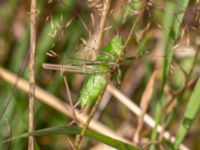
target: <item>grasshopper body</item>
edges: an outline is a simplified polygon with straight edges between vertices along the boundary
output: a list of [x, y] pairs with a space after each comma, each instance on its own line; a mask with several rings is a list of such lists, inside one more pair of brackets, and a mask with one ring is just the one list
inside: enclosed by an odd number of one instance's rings
[[[80, 92], [80, 96], [79, 98], [82, 107], [88, 107], [92, 105], [98, 98], [98, 97], [102, 95], [110, 79], [111, 74], [111, 70], [115, 69], [117, 67], [113, 65], [111, 65], [111, 62], [115, 63], [117, 64], [119, 60], [123, 57], [123, 40], [120, 36], [116, 35], [112, 40], [103, 50], [99, 55], [97, 58], [97, 61], [101, 61], [105, 63], [103, 63], [95, 66], [97, 70], [102, 70], [102, 74], [100, 75], [89, 75], [83, 84], [82, 88]], [[110, 65], [107, 64], [109, 64], [110, 62]]]

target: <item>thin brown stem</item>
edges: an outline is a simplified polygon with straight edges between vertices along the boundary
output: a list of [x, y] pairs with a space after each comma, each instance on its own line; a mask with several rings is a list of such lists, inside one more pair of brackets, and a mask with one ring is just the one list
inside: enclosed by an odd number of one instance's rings
[[141, 135], [140, 135], [143, 128], [144, 122], [144, 117], [147, 112], [147, 110], [151, 101], [151, 100], [153, 93], [154, 86], [159, 70], [155, 70], [151, 77], [150, 78], [148, 83], [142, 96], [141, 103], [140, 101], [141, 112], [140, 116], [138, 118], [138, 124], [132, 140], [133, 140], [133, 142], [138, 144], [140, 141]]
[[95, 50], [99, 51], [101, 47], [104, 34], [105, 25], [106, 23], [107, 17], [109, 13], [110, 5], [110, 1], [112, 0], [105, 0], [104, 4], [104, 8], [103, 8], [101, 20], [99, 25], [98, 34], [96, 42]]
[[187, 75], [185, 80], [185, 84], [177, 91], [173, 93], [175, 96], [180, 95], [178, 94], [184, 93], [184, 92], [187, 88], [188, 87], [188, 83], [189, 83], [193, 72], [195, 67], [195, 63], [196, 64], [198, 60], [198, 56], [200, 52], [200, 44], [197, 48], [197, 50], [193, 61], [192, 66], [190, 69], [189, 73]]
[[102, 92], [102, 93], [97, 100], [94, 105], [91, 111], [85, 124], [84, 125], [84, 126], [80, 134], [80, 135], [77, 136], [75, 140], [75, 150], [79, 150], [80, 149], [80, 145], [82, 141], [84, 135], [87, 129], [88, 128], [91, 121], [98, 107], [102, 97], [105, 90], [105, 88]]
[[27, 63], [29, 59], [29, 51], [25, 56], [25, 60], [24, 58], [21, 64], [20, 63], [20, 68], [17, 74], [18, 78], [16, 80], [14, 85], [13, 85], [11, 90], [10, 91], [10, 92], [5, 101], [5, 103], [4, 107], [3, 107], [1, 112], [0, 114], [0, 118], [3, 118], [8, 107], [11, 100], [13, 96], [16, 91], [18, 82], [19, 80], [22, 76], [26, 67], [27, 67]]
[[126, 41], [124, 45], [123, 50], [126, 49], [126, 48], [128, 45], [134, 32], [136, 27], [143, 15], [144, 9], [141, 9], [141, 10], [136, 19], [131, 28], [130, 32]]
[[189, 79], [190, 79], [193, 72], [196, 64], [198, 60], [198, 56], [200, 52], [200, 44], [197, 48], [197, 50], [193, 61], [192, 66], [189, 72], [189, 73], [186, 78], [186, 86], [189, 81]]
[[75, 149], [74, 146], [74, 145], [70, 139], [70, 138], [67, 137], [67, 141], [70, 145], [73, 150]]
[[[37, 0], [31, 0], [31, 5], [30, 22], [31, 20], [30, 29], [30, 57], [29, 68], [30, 72], [29, 81], [29, 128], [29, 132], [33, 132], [34, 130], [34, 110], [35, 92], [35, 58], [36, 40], [36, 22], [37, 10], [36, 6]], [[34, 150], [34, 138], [33, 136], [29, 136], [28, 143], [28, 150]]]
[[70, 92], [69, 85], [67, 79], [67, 77], [63, 76], [64, 81], [65, 85], [65, 86], [69, 100], [69, 101], [71, 108], [73, 116], [74, 121], [77, 122], [77, 118], [73, 107], [72, 97]]

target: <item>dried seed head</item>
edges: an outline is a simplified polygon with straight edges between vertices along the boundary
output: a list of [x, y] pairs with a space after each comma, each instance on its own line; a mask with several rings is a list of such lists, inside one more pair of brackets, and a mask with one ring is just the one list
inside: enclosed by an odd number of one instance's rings
[[45, 20], [45, 23], [47, 23], [49, 19], [49, 16], [47, 16]]
[[47, 4], [49, 4], [53, 2], [53, 0], [48, 0]]
[[71, 19], [66, 23], [65, 28], [67, 28], [71, 23], [74, 18]]
[[92, 12], [90, 15], [91, 17], [93, 28], [95, 28], [95, 24], [94, 15]]
[[103, 4], [104, 5], [102, 0], [88, 0], [88, 6], [93, 9], [96, 10], [98, 10], [100, 13], [103, 8]]
[[200, 15], [200, 2], [197, 3], [192, 5], [188, 7], [185, 13], [184, 22], [185, 25], [187, 29], [195, 31], [196, 30], [197, 30], [200, 24], [199, 25]]
[[53, 38], [55, 38], [57, 33], [57, 30], [56, 30], [52, 33], [48, 33], [49, 36]]
[[45, 54], [51, 57], [57, 57], [58, 56], [57, 53], [52, 50], [51, 50]]

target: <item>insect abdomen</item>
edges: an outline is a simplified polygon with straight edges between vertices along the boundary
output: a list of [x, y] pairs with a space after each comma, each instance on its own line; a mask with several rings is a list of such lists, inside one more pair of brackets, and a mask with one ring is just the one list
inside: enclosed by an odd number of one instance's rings
[[101, 54], [97, 57], [97, 61], [101, 61], [104, 63], [101, 65], [96, 66], [96, 68], [102, 70], [102, 74], [100, 75], [90, 75], [88, 76], [86, 81], [85, 81], [81, 90], [79, 99], [81, 103], [82, 107], [88, 107], [94, 103], [98, 98], [101, 94], [102, 95], [107, 85], [108, 79], [109, 76], [110, 78], [110, 70], [111, 68], [106, 65], [107, 62], [111, 62], [115, 63], [116, 60], [120, 59], [123, 49], [123, 40], [120, 36], [116, 35], [112, 40], [103, 50], [103, 53], [99, 53]]
[[80, 96], [79, 99], [81, 103], [81, 106], [84, 107], [88, 107], [94, 103], [94, 101], [96, 101], [99, 96], [99, 95], [103, 94], [104, 91], [107, 85], [107, 81], [105, 76], [99, 75], [89, 75], [87, 78], [87, 79], [84, 83], [82, 88], [80, 92]]

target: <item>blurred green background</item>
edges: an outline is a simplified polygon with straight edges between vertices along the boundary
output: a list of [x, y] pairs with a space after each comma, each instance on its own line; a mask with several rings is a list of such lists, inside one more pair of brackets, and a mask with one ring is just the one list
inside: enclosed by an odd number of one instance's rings
[[[126, 56], [138, 56], [135, 60], [122, 63], [122, 80], [119, 86], [116, 81], [116, 72], [113, 76], [113, 82], [124, 94], [132, 99], [139, 105], [150, 76], [155, 70], [160, 69], [160, 74], [156, 81], [148, 111], [159, 124], [163, 124], [174, 136], [181, 125], [181, 121], [184, 113], [192, 111], [192, 108], [187, 105], [192, 98], [189, 97], [194, 93], [194, 88], [199, 76], [199, 58], [198, 54], [200, 41], [199, 33], [199, 2], [194, 0], [173, 2], [161, 0], [135, 1], [113, 0], [111, 3], [112, 10], [107, 19], [106, 26], [111, 28], [105, 31], [105, 35], [103, 41], [103, 47], [111, 40], [114, 35], [119, 34], [126, 40], [132, 25], [136, 19], [140, 9], [144, 7], [144, 13], [142, 18], [138, 24], [129, 44], [126, 49]], [[79, 55], [86, 55], [82, 49], [86, 46], [82, 39], [88, 42], [90, 38], [90, 34], [96, 33], [100, 18], [100, 8], [101, 1], [94, 0], [90, 1], [48, 0], [41, 0], [37, 2], [37, 7], [39, 11], [37, 18], [37, 37], [36, 60], [36, 84], [50, 93], [66, 102], [67, 97], [63, 79], [59, 71], [46, 70], [42, 68], [42, 63], [66, 64], [71, 62], [67, 61], [67, 57], [73, 57], [75, 61]], [[30, 1], [24, 0], [0, 0], [0, 66], [25, 79], [28, 79], [29, 72], [28, 68], [29, 42], [30, 36], [29, 31]], [[0, 112], [1, 116], [0, 129], [0, 140], [27, 132], [28, 124], [28, 94], [12, 87], [15, 86], [10, 84], [0, 77]], [[109, 101], [100, 113], [98, 120], [119, 133], [124, 128], [129, 128], [129, 133], [122, 131], [127, 139], [131, 139], [137, 125], [137, 117], [133, 114], [124, 106], [117, 102], [111, 97]], [[35, 116], [35, 128], [39, 129], [52, 126], [63, 125], [68, 123], [72, 120], [61, 113], [39, 101], [36, 101]], [[42, 136], [36, 138], [37, 149], [59, 150], [64, 149], [71, 149], [64, 135]], [[185, 144], [192, 149], [200, 149], [200, 142], [198, 107], [191, 120], [196, 120], [191, 125], [191, 129], [186, 131], [187, 135], [184, 140]], [[86, 75], [78, 75], [74, 73], [66, 73], [69, 83], [74, 102], [78, 98], [80, 89]], [[1, 144], [0, 149], [26, 149], [28, 141], [23, 139], [14, 141], [8, 144]], [[158, 136], [154, 129], [145, 126], [142, 135], [146, 141], [158, 140]], [[84, 144], [84, 149], [89, 149], [99, 143], [94, 140], [87, 140]], [[162, 138], [161, 142], [166, 149], [171, 149], [171, 144]], [[51, 57], [46, 54], [53, 51], [57, 53], [58, 57]], [[200, 97], [196, 96], [195, 104], [199, 106]], [[94, 15], [94, 26], [90, 14]], [[184, 131], [180, 131], [180, 135], [185, 136]], [[156, 146], [151, 149], [160, 149]]]

